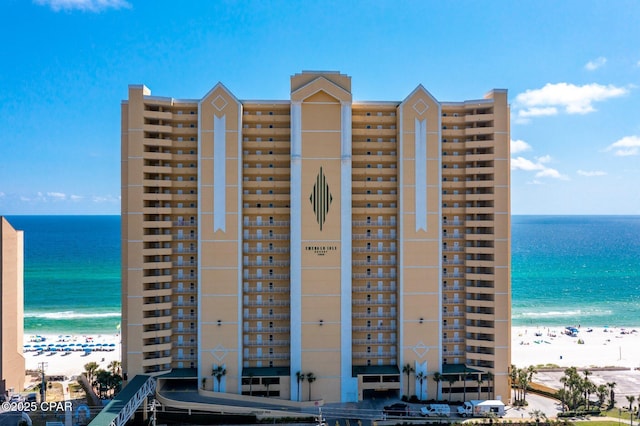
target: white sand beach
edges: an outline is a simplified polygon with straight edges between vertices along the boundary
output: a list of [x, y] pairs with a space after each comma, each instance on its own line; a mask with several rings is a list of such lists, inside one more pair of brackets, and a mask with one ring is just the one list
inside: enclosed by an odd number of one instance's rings
[[119, 334], [111, 335], [24, 335], [24, 353], [26, 370], [38, 370], [42, 362], [46, 363], [45, 370], [46, 375], [56, 375], [65, 376], [69, 378], [78, 375], [84, 371], [84, 365], [90, 362], [97, 362], [100, 369], [108, 369], [108, 365], [114, 360], [121, 361], [121, 340]]
[[[640, 368], [640, 328], [626, 327], [581, 327], [574, 338], [564, 333], [564, 327], [532, 327], [512, 327], [512, 364], [522, 368], [531, 365], [553, 364], [562, 367], [607, 367], [612, 366], [632, 368]], [[106, 369], [113, 360], [121, 361], [121, 343], [119, 334], [105, 335], [73, 335], [69, 336], [51, 335], [42, 335], [43, 341], [37, 342], [34, 336], [24, 335], [25, 350], [24, 354], [27, 370], [38, 370], [40, 362], [46, 362], [46, 375], [61, 375], [70, 377], [83, 373], [85, 364], [93, 361], [99, 364], [100, 368]], [[53, 347], [56, 351], [44, 350]], [[42, 350], [37, 350], [38, 345]]]
[[640, 327], [576, 327], [578, 331], [576, 336], [565, 335], [565, 327], [533, 327], [512, 327], [512, 364], [521, 368], [533, 365], [555, 364], [561, 367], [609, 367], [613, 366], [620, 367], [636, 368], [640, 367]]

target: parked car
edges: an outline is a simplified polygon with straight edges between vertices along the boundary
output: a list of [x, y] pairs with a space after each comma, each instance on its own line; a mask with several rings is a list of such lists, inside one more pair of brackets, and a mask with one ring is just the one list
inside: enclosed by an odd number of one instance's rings
[[392, 416], [408, 416], [409, 412], [409, 408], [408, 404], [404, 403], [395, 403], [384, 407], [383, 411], [385, 415]]
[[18, 394], [15, 394], [10, 397], [9, 402], [13, 403], [24, 402], [24, 398], [22, 395]]

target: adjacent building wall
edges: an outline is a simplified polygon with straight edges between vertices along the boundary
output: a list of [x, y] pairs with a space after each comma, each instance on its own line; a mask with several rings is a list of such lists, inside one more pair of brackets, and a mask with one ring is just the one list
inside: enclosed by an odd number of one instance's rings
[[24, 254], [23, 231], [16, 231], [6, 219], [0, 215], [0, 290], [1, 294], [0, 319], [0, 393], [5, 394], [9, 391], [20, 392], [24, 389], [25, 371], [25, 360], [23, 354], [23, 333], [24, 303], [23, 282]]

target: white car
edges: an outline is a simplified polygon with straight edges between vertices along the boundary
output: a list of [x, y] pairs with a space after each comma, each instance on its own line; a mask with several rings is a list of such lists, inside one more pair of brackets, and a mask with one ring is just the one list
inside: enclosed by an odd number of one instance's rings
[[15, 394], [11, 396], [9, 402], [13, 403], [24, 402], [24, 398], [22, 395], [18, 394]]

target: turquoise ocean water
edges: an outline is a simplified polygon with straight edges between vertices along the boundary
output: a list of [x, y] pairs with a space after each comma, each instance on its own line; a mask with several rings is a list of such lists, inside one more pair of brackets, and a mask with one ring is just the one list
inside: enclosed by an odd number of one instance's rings
[[[640, 326], [640, 216], [513, 216], [512, 221], [512, 316], [514, 325], [539, 325]], [[120, 322], [120, 218], [116, 216], [13, 216], [8, 218], [14, 227], [25, 231], [25, 334], [63, 333], [116, 333]]]

